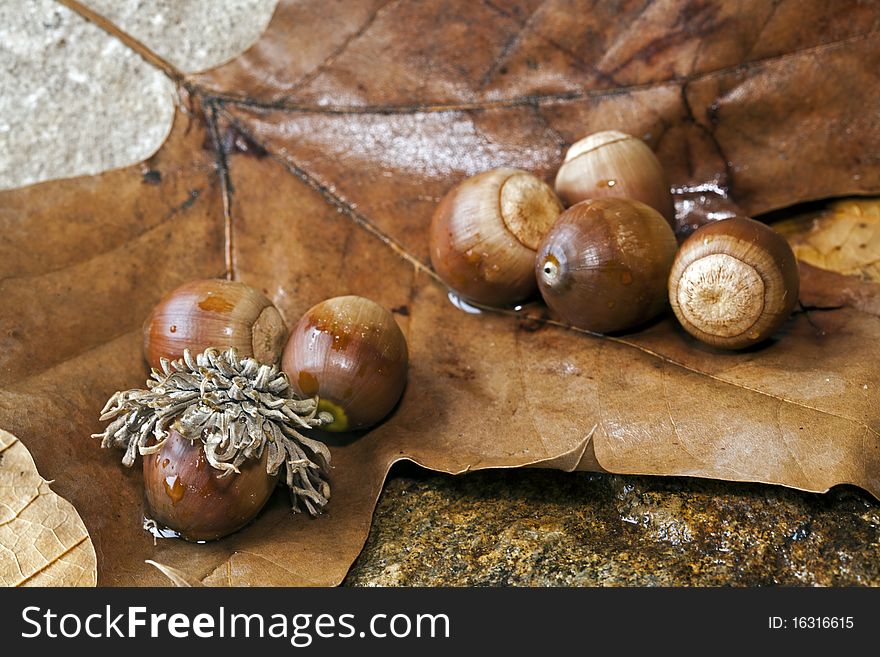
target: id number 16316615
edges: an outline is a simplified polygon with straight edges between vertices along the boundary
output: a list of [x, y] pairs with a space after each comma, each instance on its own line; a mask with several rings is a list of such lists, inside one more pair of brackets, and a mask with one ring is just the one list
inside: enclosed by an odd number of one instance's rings
[[796, 616], [785, 618], [778, 616], [770, 616], [768, 619], [768, 627], [771, 629], [821, 629], [825, 630], [834, 629], [850, 629], [854, 628], [854, 617], [850, 616]]

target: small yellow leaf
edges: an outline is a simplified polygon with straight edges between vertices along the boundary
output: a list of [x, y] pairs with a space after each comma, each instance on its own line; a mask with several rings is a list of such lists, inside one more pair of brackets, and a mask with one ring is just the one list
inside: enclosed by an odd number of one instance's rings
[[84, 524], [75, 509], [69, 502], [52, 491], [48, 482], [41, 477], [29, 452], [15, 436], [0, 428], [0, 586], [95, 586], [97, 577], [97, 568], [95, 551]]
[[827, 210], [804, 220], [795, 220], [777, 225], [777, 229], [784, 233], [792, 246], [798, 259], [811, 265], [846, 275], [857, 276], [867, 281], [880, 282], [880, 199], [849, 199], [836, 202], [830, 205]]

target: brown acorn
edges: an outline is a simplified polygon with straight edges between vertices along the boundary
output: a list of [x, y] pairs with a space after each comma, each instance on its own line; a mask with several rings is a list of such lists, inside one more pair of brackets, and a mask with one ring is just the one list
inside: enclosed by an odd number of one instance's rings
[[735, 217], [705, 224], [682, 243], [671, 270], [668, 287], [670, 305], [681, 324], [691, 335], [708, 344], [725, 349], [741, 349], [765, 340], [778, 330], [789, 316], [798, 300], [799, 288], [799, 271], [796, 258], [786, 239], [767, 225], [745, 217]]
[[465, 299], [492, 306], [504, 306], [526, 298], [535, 292], [535, 280], [532, 272], [535, 250], [562, 210], [562, 206], [551, 188], [533, 175], [517, 169], [501, 168], [469, 177], [447, 193], [434, 212], [429, 234], [431, 263], [442, 279]]
[[675, 218], [674, 204], [666, 174], [655, 154], [643, 141], [625, 133], [616, 131], [605, 131], [592, 134], [573, 144], [567, 151], [564, 162], [558, 172], [555, 183], [556, 192], [567, 206], [584, 200], [609, 197], [628, 198], [640, 201], [654, 208], [672, 225]]
[[621, 331], [645, 322], [659, 314], [666, 306], [666, 283], [677, 246], [675, 237], [668, 223], [657, 211], [642, 203], [631, 199], [605, 198], [578, 203], [564, 212], [539, 247], [535, 267], [540, 291], [547, 305], [560, 317], [573, 326], [601, 333]]
[[302, 395], [319, 397], [318, 409], [333, 415], [334, 421], [322, 428], [331, 431], [342, 431], [366, 428], [380, 421], [395, 407], [403, 392], [407, 379], [408, 353], [406, 341], [392, 314], [371, 300], [357, 296], [343, 296], [326, 300], [310, 308], [291, 332], [282, 357], [282, 368], [289, 378], [293, 389]]
[[222, 352], [212, 348], [194, 356], [187, 350], [181, 360], [163, 362], [151, 372], [145, 389], [118, 391], [106, 403], [100, 419], [109, 423], [103, 432], [94, 435], [104, 448], [115, 447], [124, 450], [123, 465], [131, 467], [139, 455], [143, 457], [144, 482], [151, 520], [179, 533], [185, 539], [197, 541], [212, 540], [240, 529], [261, 510], [279, 478], [288, 486], [294, 510], [304, 510], [316, 516], [329, 502], [330, 490], [328, 479], [330, 453], [325, 444], [300, 432], [330, 423], [334, 418], [318, 410], [316, 398], [299, 398], [291, 388], [287, 376], [275, 365], [263, 364], [250, 357], [241, 357], [231, 348]]
[[278, 480], [278, 473], [270, 476], [267, 472], [268, 451], [258, 460], [249, 461], [242, 465], [238, 473], [230, 473], [213, 467], [208, 463], [201, 440], [190, 441], [173, 429], [157, 453], [146, 454], [143, 459], [144, 486], [151, 519], [177, 532], [181, 537], [191, 541], [209, 541], [228, 535], [242, 528], [256, 516], [266, 503], [274, 490]]
[[159, 367], [161, 358], [172, 360], [181, 358], [186, 349], [198, 354], [208, 348], [235, 348], [240, 355], [254, 357], [260, 362], [272, 364], [278, 360], [286, 337], [286, 328], [280, 314], [268, 298], [252, 287], [240, 282], [217, 279], [207, 279], [187, 282], [166, 295], [157, 305], [143, 324], [143, 349], [147, 361], [154, 369]]

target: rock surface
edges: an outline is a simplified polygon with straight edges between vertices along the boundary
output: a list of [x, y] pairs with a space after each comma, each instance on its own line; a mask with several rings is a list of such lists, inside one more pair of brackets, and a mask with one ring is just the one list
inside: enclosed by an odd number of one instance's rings
[[386, 484], [365, 549], [351, 570], [345, 584], [355, 586], [521, 585], [528, 586], [589, 586], [622, 585], [651, 586], [880, 585], [880, 508], [871, 497], [854, 488], [840, 487], [820, 496], [776, 487], [675, 478], [654, 478], [532, 470], [480, 472], [458, 477], [430, 474], [408, 465]]
[[232, 59], [258, 39], [268, 24], [278, 0], [172, 0], [84, 0], [83, 3], [149, 47], [179, 70], [187, 73], [205, 70]]
[[[52, 179], [92, 174], [138, 162], [154, 153], [167, 137], [174, 114], [175, 84], [117, 39], [53, 0], [0, 3], [0, 189], [14, 188]], [[184, 3], [165, 0], [161, 2], [91, 0], [84, 3], [113, 21], [163, 57], [189, 72], [209, 68], [234, 57], [259, 37], [270, 18], [278, 0], [194, 0]]]

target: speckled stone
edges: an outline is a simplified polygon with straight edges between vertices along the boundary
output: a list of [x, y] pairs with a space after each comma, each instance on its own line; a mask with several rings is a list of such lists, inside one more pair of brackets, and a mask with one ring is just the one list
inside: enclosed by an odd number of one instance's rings
[[856, 488], [840, 487], [823, 496], [768, 486], [673, 478], [633, 477], [533, 470], [480, 472], [458, 477], [430, 474], [408, 465], [388, 482], [380, 501], [367, 545], [344, 582], [353, 586], [412, 585], [416, 586], [465, 585], [577, 586], [618, 585], [704, 586], [819, 585], [880, 585], [880, 504]]
[[93, 173], [135, 162], [147, 156], [161, 144], [170, 129], [174, 111], [174, 86], [164, 75], [104, 31], [52, 0], [30, 0], [24, 3], [0, 3], [0, 176], [0, 189], [11, 188], [54, 178]]
[[82, 0], [85, 4], [142, 42], [181, 71], [189, 73], [207, 69], [232, 59], [258, 39], [265, 30], [274, 12], [278, 0], [157, 0]]
[[[13, 188], [56, 178], [93, 174], [140, 161], [158, 150], [169, 132], [174, 115], [175, 87], [171, 80], [114, 37], [53, 0], [25, 0], [21, 2], [0, 2], [0, 189]], [[254, 42], [265, 29], [278, 0], [206, 0], [145, 2], [141, 0], [90, 0], [86, 3], [185, 71], [204, 70], [232, 58]]]

